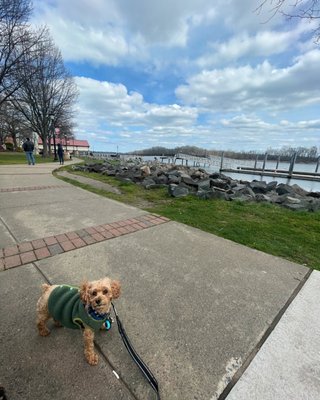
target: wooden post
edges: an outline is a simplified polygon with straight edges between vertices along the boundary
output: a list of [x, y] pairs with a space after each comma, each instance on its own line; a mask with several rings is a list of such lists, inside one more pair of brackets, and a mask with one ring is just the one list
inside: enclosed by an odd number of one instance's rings
[[257, 154], [256, 157], [254, 165], [254, 169], [256, 169], [257, 166], [258, 156]]
[[317, 163], [315, 171], [317, 174], [319, 166], [320, 162], [320, 155], [317, 160]]
[[293, 172], [296, 159], [297, 155], [297, 153], [295, 152], [292, 157], [291, 160], [289, 168], [289, 176], [291, 177]]
[[279, 164], [280, 160], [280, 156], [279, 154], [277, 161], [276, 168], [275, 168], [277, 171]]
[[266, 161], [267, 161], [268, 153], [265, 153], [263, 164], [262, 171], [266, 170], [265, 169]]
[[220, 171], [221, 172], [223, 168], [224, 155], [224, 151], [223, 153], [222, 151], [221, 156]]

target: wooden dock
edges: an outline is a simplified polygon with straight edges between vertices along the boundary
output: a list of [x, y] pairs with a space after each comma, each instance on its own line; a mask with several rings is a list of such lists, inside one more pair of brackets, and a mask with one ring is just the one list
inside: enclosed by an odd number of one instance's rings
[[177, 161], [181, 162], [181, 165], [196, 167], [202, 167], [204, 168], [213, 165], [213, 163], [210, 157], [201, 157], [179, 153], [172, 156], [161, 156], [159, 157], [162, 163], [163, 162], [167, 161], [169, 164], [170, 162], [176, 165]]
[[277, 177], [284, 178], [288, 178], [312, 181], [320, 182], [320, 173], [313, 172], [295, 171], [290, 172], [285, 170], [279, 170], [263, 169], [244, 167], [237, 167], [237, 169], [226, 168], [222, 168], [219, 172], [228, 173], [236, 173], [253, 175]]
[[257, 156], [253, 167], [243, 166], [239, 166], [236, 168], [223, 167], [226, 162], [224, 158], [224, 152], [221, 153], [220, 163], [209, 157], [201, 157], [179, 153], [172, 156], [161, 156], [159, 157], [162, 162], [166, 161], [169, 163], [175, 164], [180, 161], [181, 165], [200, 168], [213, 167], [218, 171], [225, 173], [233, 173], [254, 175], [263, 176], [270, 176], [276, 178], [296, 179], [320, 182], [320, 172], [318, 172], [320, 168], [320, 157], [318, 157], [316, 164], [315, 172], [303, 171], [295, 171], [294, 169], [297, 157], [297, 153], [294, 153], [290, 161], [288, 170], [278, 169], [280, 162], [280, 156], [279, 156], [274, 169], [266, 168], [266, 165], [268, 155], [266, 152], [264, 156], [262, 168], [257, 168], [258, 156]]

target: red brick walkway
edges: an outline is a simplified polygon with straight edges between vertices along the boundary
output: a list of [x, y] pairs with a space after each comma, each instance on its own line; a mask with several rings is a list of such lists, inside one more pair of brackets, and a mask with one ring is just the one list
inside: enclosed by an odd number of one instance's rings
[[25, 187], [7, 188], [0, 188], [0, 192], [8, 192], [23, 191], [38, 190], [56, 188], [64, 188], [67, 186], [63, 185], [52, 185], [50, 186], [37, 186]]
[[57, 235], [35, 240], [24, 242], [11, 246], [0, 249], [0, 270], [16, 267], [72, 250], [96, 243], [114, 238], [168, 222], [168, 218], [152, 214], [147, 214], [138, 217], [86, 228]]

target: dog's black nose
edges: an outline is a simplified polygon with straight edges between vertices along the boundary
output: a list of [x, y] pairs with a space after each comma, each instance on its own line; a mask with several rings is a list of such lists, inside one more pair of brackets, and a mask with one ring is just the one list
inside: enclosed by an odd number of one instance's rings
[[97, 299], [96, 302], [97, 305], [100, 305], [101, 303], [101, 299]]

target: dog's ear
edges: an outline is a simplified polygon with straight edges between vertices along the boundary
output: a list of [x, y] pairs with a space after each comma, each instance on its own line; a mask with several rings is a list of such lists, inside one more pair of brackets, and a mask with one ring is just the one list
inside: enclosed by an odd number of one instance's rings
[[89, 299], [89, 293], [88, 288], [89, 290], [89, 285], [88, 281], [86, 281], [82, 283], [80, 287], [80, 297], [83, 303], [88, 304], [90, 302]]
[[113, 299], [116, 299], [120, 296], [121, 286], [119, 281], [113, 280], [111, 283], [112, 295]]

